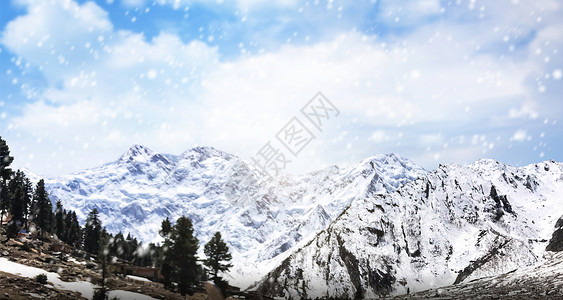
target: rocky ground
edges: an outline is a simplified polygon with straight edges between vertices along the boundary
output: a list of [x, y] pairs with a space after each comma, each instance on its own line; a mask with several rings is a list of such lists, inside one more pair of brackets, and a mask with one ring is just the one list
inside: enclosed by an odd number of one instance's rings
[[41, 298], [63, 300], [83, 299], [79, 293], [75, 293], [68, 291], [64, 291], [58, 290], [49, 285], [39, 283], [32, 279], [19, 276], [3, 272], [0, 272], [0, 299], [34, 299]]
[[[386, 299], [458, 299], [462, 300], [493, 299], [563, 299], [563, 252], [549, 254], [549, 259], [541, 265], [513, 271], [502, 275], [483, 278], [445, 287], [400, 296], [390, 297]], [[21, 264], [43, 269], [47, 272], [58, 272], [62, 281], [86, 281], [99, 284], [101, 271], [95, 262], [80, 255], [62, 254], [48, 251], [48, 246], [53, 241], [47, 238], [44, 242], [35, 241], [32, 247], [26, 247], [20, 242], [12, 240], [0, 245], [0, 256]], [[0, 272], [0, 300], [7, 299], [84, 299], [79, 293], [61, 290], [57, 289], [48, 283], [43, 285], [32, 278], [27, 278], [4, 272]], [[137, 281], [118, 276], [112, 276], [108, 281], [108, 286], [113, 290], [121, 290], [139, 293], [158, 299], [207, 299], [207, 295], [203, 293], [197, 293], [190, 297], [185, 298], [180, 295], [164, 289], [160, 283]]]
[[[44, 241], [33, 241], [32, 247], [26, 247], [22, 242], [11, 240], [0, 245], [0, 256], [21, 264], [42, 269], [48, 272], [54, 272], [59, 274], [61, 280], [70, 282], [77, 281], [85, 281], [98, 284], [101, 280], [101, 270], [95, 262], [80, 255], [63, 254], [48, 251], [48, 247], [53, 240], [47, 237]], [[0, 271], [0, 299], [35, 299], [39, 298], [52, 299], [84, 299], [81, 294], [57, 289], [48, 283], [43, 285], [32, 278], [28, 278]], [[205, 294], [197, 293], [190, 297], [186, 298], [177, 293], [174, 293], [164, 289], [160, 283], [138, 281], [125, 278], [121, 276], [112, 276], [107, 284], [111, 290], [120, 290], [140, 293], [158, 299], [207, 299]]]
[[563, 252], [554, 255], [546, 262], [538, 266], [513, 271], [502, 275], [483, 278], [467, 282], [436, 289], [429, 290], [408, 295], [393, 297], [389, 299], [447, 299], [466, 300], [491, 299], [563, 299]]

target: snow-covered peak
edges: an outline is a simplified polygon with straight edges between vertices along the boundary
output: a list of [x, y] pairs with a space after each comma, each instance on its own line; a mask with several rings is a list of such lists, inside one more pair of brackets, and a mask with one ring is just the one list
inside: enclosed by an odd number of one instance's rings
[[406, 158], [394, 153], [386, 154], [375, 155], [367, 158], [362, 161], [356, 166], [362, 168], [375, 170], [381, 173], [393, 174], [398, 176], [406, 174], [410, 172], [414, 175], [418, 175], [425, 174], [427, 171], [422, 168], [412, 161]]
[[152, 150], [145, 146], [136, 144], [132, 146], [121, 156], [119, 160], [124, 161], [142, 160], [146, 160], [150, 158], [154, 153]]
[[257, 280], [269, 270], [264, 265], [273, 266], [313, 237], [338, 217], [352, 201], [393, 191], [403, 184], [426, 174], [423, 169], [410, 161], [395, 154], [376, 155], [355, 165], [343, 168], [335, 166], [319, 171], [297, 176], [287, 174], [274, 179], [252, 172], [250, 165], [235, 156], [211, 147], [194, 147], [177, 156], [157, 153], [143, 146], [135, 145], [116, 161], [75, 174], [49, 179], [46, 184], [54, 202], [59, 198], [67, 208], [77, 211], [80, 221], [84, 221], [85, 214], [94, 207], [98, 208], [102, 221], [110, 232], [130, 232], [144, 242], [156, 242], [160, 240], [158, 232], [162, 219], [168, 217], [175, 221], [179, 216], [186, 215], [192, 219], [197, 237], [203, 242], [207, 241], [215, 231], [220, 231], [233, 252], [235, 266], [231, 273], [234, 283], [244, 287]]
[[362, 160], [362, 164], [363, 163], [373, 162], [376, 166], [388, 165], [392, 165], [399, 164], [408, 169], [417, 168], [422, 168], [417, 165], [409, 159], [398, 154], [394, 153], [389, 153], [385, 154], [374, 155]]
[[466, 167], [473, 172], [486, 175], [487, 174], [502, 172], [506, 172], [508, 170], [515, 170], [516, 168], [502, 163], [496, 160], [492, 159], [480, 159], [469, 165]]
[[415, 180], [418, 178], [426, 175], [427, 171], [410, 160], [395, 153], [375, 155], [362, 160], [358, 165], [351, 167], [349, 175], [350, 177], [361, 176], [366, 177], [375, 174], [372, 179], [371, 187], [379, 185], [383, 187], [387, 191], [393, 191], [409, 181]]
[[277, 296], [313, 298], [319, 297], [374, 298], [386, 294], [407, 293], [506, 272], [519, 267], [529, 266], [543, 260], [547, 242], [552, 235], [554, 225], [563, 212], [561, 201], [563, 193], [563, 170], [560, 163], [548, 161], [517, 168], [490, 160], [480, 160], [468, 166], [460, 166], [455, 164], [441, 165], [418, 180], [407, 182], [394, 192], [354, 200], [338, 218], [306, 245], [289, 256], [268, 274], [256, 288], [273, 293]]
[[[235, 285], [246, 287], [262, 278], [270, 270], [287, 270], [288, 262], [294, 267], [289, 271], [319, 283], [316, 273], [338, 280], [349, 276], [347, 257], [357, 257], [361, 266], [379, 282], [394, 278], [397, 282], [385, 284], [383, 288], [401, 290], [402, 282], [407, 282], [411, 289], [425, 285], [425, 277], [418, 271], [439, 272], [432, 280], [450, 281], [461, 268], [471, 267], [470, 262], [511, 238], [510, 249], [521, 249], [513, 256], [527, 263], [537, 260], [541, 242], [551, 237], [555, 220], [563, 214], [557, 201], [563, 182], [563, 164], [551, 161], [515, 168], [489, 159], [481, 160], [467, 166], [448, 164], [429, 172], [408, 159], [394, 153], [371, 156], [354, 165], [346, 167], [331, 166], [322, 170], [297, 176], [289, 174], [272, 179], [253, 172], [251, 166], [239, 158], [212, 147], [194, 147], [177, 156], [157, 153], [136, 144], [116, 161], [78, 173], [45, 180], [52, 201], [61, 200], [66, 208], [76, 211], [81, 222], [92, 208], [96, 207], [104, 224], [110, 232], [130, 232], [144, 242], [158, 242], [160, 222], [168, 216], [173, 221], [184, 214], [192, 219], [197, 237], [204, 244], [216, 230], [221, 232], [233, 253], [234, 266], [229, 275]], [[335, 286], [330, 295], [341, 295], [353, 290], [372, 290], [374, 296], [382, 292], [381, 287], [348, 286], [332, 281], [321, 281], [328, 286]], [[299, 290], [303, 283], [297, 278], [287, 283]], [[319, 263], [308, 260], [313, 257], [334, 257]], [[495, 270], [482, 267], [476, 274], [486, 274]], [[428, 264], [435, 265], [435, 269], [420, 269]], [[450, 242], [443, 240], [444, 236], [456, 237]], [[338, 253], [342, 260], [328, 253]], [[332, 265], [328, 271], [323, 265]]]
[[186, 159], [200, 162], [207, 159], [215, 157], [224, 159], [225, 160], [230, 160], [235, 157], [231, 154], [222, 151], [210, 146], [198, 146], [187, 150], [180, 155], [180, 157]]

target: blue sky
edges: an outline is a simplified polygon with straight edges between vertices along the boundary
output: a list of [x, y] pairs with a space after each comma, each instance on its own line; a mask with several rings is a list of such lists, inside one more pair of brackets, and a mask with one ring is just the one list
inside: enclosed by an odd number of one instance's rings
[[563, 14], [561, 1], [485, 0], [356, 1], [236, 0], [231, 1], [145, 0], [50, 0], [46, 1], [16, 0], [0, 2], [0, 134], [8, 143], [15, 158], [14, 166], [46, 176], [73, 172], [114, 160], [133, 144], [143, 144], [156, 151], [177, 154], [196, 145], [210, 145], [249, 160], [269, 141], [277, 148], [284, 149], [275, 136], [293, 117], [302, 118], [300, 109], [320, 90], [341, 113], [325, 122], [312, 141], [287, 165], [287, 172], [300, 173], [336, 164], [346, 166], [374, 154], [396, 152], [431, 170], [441, 163], [468, 164], [480, 158], [491, 158], [517, 166], [549, 159], [562, 160], [562, 124]]

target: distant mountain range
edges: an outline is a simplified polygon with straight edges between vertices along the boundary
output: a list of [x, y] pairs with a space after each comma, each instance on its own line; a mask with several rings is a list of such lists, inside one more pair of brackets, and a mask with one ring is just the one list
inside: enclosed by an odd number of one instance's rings
[[333, 167], [301, 176], [285, 175], [273, 180], [266, 176], [252, 171], [249, 165], [237, 157], [210, 147], [198, 147], [190, 149], [177, 156], [157, 153], [143, 146], [135, 145], [118, 159], [102, 166], [71, 175], [45, 179], [52, 201], [61, 200], [64, 206], [76, 211], [80, 221], [84, 221], [89, 211], [95, 207], [99, 210], [102, 222], [110, 232], [128, 232], [145, 242], [153, 242], [161, 240], [158, 234], [162, 220], [167, 217], [174, 221], [182, 215], [188, 215], [193, 222], [200, 244], [206, 243], [215, 231], [220, 231], [233, 252], [234, 266], [230, 273], [232, 283], [245, 287], [259, 280], [280, 262], [332, 223], [354, 200], [372, 197], [377, 194], [390, 192], [407, 182], [425, 175], [426, 171], [412, 162], [394, 154], [374, 156], [364, 160], [355, 166], [345, 168]]
[[228, 277], [233, 284], [293, 298], [331, 296], [364, 298], [385, 294], [401, 294], [497, 274], [542, 262], [556, 222], [563, 214], [563, 164], [551, 160], [517, 169], [492, 160], [480, 160], [469, 166], [442, 165], [436, 170], [428, 172], [411, 161], [395, 154], [379, 155], [367, 158], [356, 165], [344, 168], [334, 166], [312, 173], [296, 176], [286, 174], [274, 179], [253, 171], [247, 163], [235, 156], [210, 147], [192, 148], [179, 155], [160, 154], [136, 144], [118, 159], [99, 167], [56, 178], [44, 178], [53, 202], [60, 199], [65, 207], [75, 210], [82, 223], [90, 210], [95, 207], [99, 210], [102, 222], [110, 232], [128, 232], [145, 242], [158, 242], [160, 223], [166, 216], [173, 220], [184, 214], [192, 219], [200, 244], [206, 243], [215, 231], [220, 231], [232, 250], [234, 266]]
[[548, 161], [517, 169], [492, 160], [480, 160], [469, 166], [444, 165], [420, 178], [407, 183], [394, 192], [354, 201], [334, 222], [303, 247], [291, 255], [265, 277], [256, 288], [286, 296], [312, 298], [327, 296], [342, 296], [350, 298], [368, 298], [383, 294], [404, 294], [503, 273], [544, 261], [548, 242], [552, 236], [556, 222], [563, 214], [563, 164]]

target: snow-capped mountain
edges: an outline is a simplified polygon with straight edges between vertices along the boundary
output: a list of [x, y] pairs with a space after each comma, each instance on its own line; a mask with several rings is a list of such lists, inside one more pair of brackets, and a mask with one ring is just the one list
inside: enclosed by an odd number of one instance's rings
[[418, 180], [407, 183], [394, 192], [355, 199], [330, 226], [272, 270], [255, 288], [280, 296], [299, 298], [333, 297], [366, 298], [387, 294], [405, 294], [506, 272], [543, 262], [547, 247], [557, 220], [563, 213], [563, 164], [549, 160], [517, 169], [492, 160], [480, 160], [469, 166], [443, 165]]
[[243, 161], [237, 157], [210, 147], [195, 147], [177, 156], [156, 153], [143, 146], [135, 145], [114, 162], [78, 173], [56, 178], [46, 178], [46, 186], [53, 201], [61, 200], [65, 208], [75, 210], [82, 223], [90, 209], [97, 208], [103, 223], [110, 232], [128, 232], [146, 242], [159, 241], [158, 231], [162, 220], [168, 216], [173, 222], [182, 215], [187, 215], [192, 221], [201, 244], [206, 243], [215, 231], [220, 231], [231, 249], [234, 259], [230, 277], [231, 283], [244, 287], [256, 282], [292, 253], [329, 225], [354, 201], [373, 197], [378, 194], [394, 191], [405, 183], [425, 175], [426, 171], [409, 160], [393, 154], [369, 157], [353, 167], [341, 168], [334, 166], [313, 173], [297, 176], [285, 175], [272, 179], [254, 171]]

